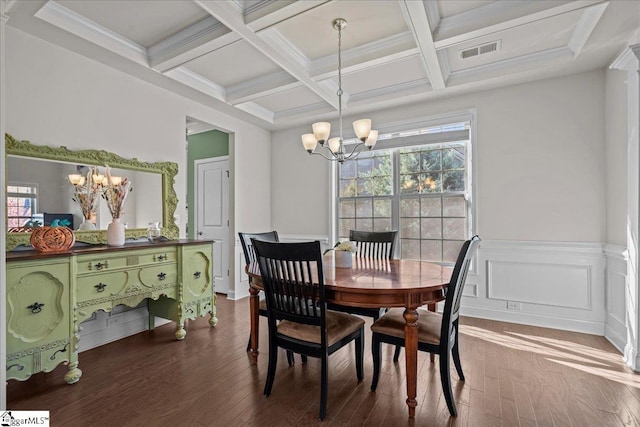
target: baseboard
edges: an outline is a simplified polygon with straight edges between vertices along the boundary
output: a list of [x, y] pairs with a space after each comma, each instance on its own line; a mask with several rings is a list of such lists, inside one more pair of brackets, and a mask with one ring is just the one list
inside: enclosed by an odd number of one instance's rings
[[462, 307], [460, 314], [465, 316], [529, 325], [584, 333], [602, 336], [604, 335], [605, 325], [603, 322], [599, 322], [562, 318], [545, 315], [539, 315], [528, 313], [519, 313], [475, 307]]
[[[620, 353], [624, 354], [624, 350], [626, 345], [626, 337], [621, 335], [617, 332], [615, 328], [612, 328], [609, 324], [605, 324], [605, 331], [604, 336]], [[624, 331], [624, 324], [623, 329]]]

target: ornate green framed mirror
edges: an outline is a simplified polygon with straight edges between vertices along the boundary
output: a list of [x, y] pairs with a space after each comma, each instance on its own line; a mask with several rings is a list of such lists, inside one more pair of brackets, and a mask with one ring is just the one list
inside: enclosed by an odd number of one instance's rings
[[[57, 148], [32, 144], [28, 141], [19, 141], [5, 133], [7, 199], [5, 203], [7, 211], [7, 224], [5, 224], [7, 251], [12, 250], [22, 245], [29, 246], [31, 233], [20, 227], [11, 227], [9, 222], [15, 219], [9, 211], [8, 204], [13, 194], [31, 188], [35, 194], [29, 203], [27, 215], [22, 217], [41, 218], [49, 212], [50, 219], [58, 215], [63, 218], [82, 218], [81, 210], [72, 200], [73, 185], [67, 178], [68, 174], [74, 174], [95, 167], [103, 168], [108, 165], [112, 171], [128, 177], [132, 182], [132, 190], [125, 204], [125, 213], [132, 225], [124, 231], [127, 239], [147, 238], [147, 225], [152, 222], [159, 222], [162, 236], [171, 239], [178, 239], [179, 232], [174, 216], [177, 205], [177, 198], [174, 187], [178, 166], [176, 162], [160, 162], [152, 163], [142, 162], [136, 159], [126, 159], [116, 154], [101, 150], [70, 150], [63, 146]], [[111, 218], [103, 212], [98, 229], [89, 231], [75, 231], [76, 241], [94, 244], [106, 244], [106, 223]], [[16, 210], [14, 205], [12, 210], [15, 216], [20, 216], [20, 210], [27, 210], [25, 205]], [[9, 232], [10, 228], [18, 231]]]

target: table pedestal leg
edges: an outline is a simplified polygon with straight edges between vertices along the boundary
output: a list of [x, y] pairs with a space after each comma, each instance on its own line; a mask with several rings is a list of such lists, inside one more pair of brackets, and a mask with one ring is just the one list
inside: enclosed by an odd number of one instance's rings
[[251, 327], [250, 334], [250, 339], [251, 343], [250, 347], [251, 354], [253, 358], [253, 363], [257, 365], [257, 360], [259, 353], [258, 347], [259, 343], [259, 290], [252, 287], [249, 288], [250, 296], [250, 323]]
[[407, 397], [406, 402], [409, 409], [409, 418], [415, 418], [415, 409], [417, 405], [416, 397], [417, 393], [417, 356], [418, 330], [417, 326], [418, 314], [416, 309], [410, 309], [406, 308], [404, 312], [405, 326], [405, 345], [406, 367], [407, 391]]

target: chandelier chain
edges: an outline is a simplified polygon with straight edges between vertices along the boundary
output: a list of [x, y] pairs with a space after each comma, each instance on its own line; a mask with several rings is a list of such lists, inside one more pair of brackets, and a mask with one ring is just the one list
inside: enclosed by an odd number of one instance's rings
[[342, 66], [341, 57], [341, 41], [342, 25], [339, 25], [338, 28], [338, 89], [337, 93], [339, 101], [339, 132], [340, 142], [342, 143], [343, 139], [342, 128], [343, 128], [342, 117], [342, 97], [343, 93], [342, 86], [342, 75], [341, 70]]

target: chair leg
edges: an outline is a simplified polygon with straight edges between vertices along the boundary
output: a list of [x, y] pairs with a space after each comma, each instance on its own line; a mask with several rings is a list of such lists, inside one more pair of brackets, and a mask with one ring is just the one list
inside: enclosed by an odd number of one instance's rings
[[248, 351], [246, 352], [250, 351], [251, 347], [251, 336], [249, 336], [249, 338], [246, 351]]
[[288, 366], [293, 366], [295, 363], [293, 352], [289, 350], [286, 351]]
[[364, 377], [363, 372], [363, 364], [364, 342], [364, 328], [361, 328], [360, 335], [355, 341], [356, 373], [358, 382], [362, 381]]
[[455, 340], [454, 344], [452, 348], [452, 355], [455, 367], [458, 374], [460, 380], [464, 381], [465, 379], [462, 369], [459, 355], [458, 338], [458, 322], [453, 326], [456, 328], [455, 333]]
[[275, 342], [269, 341], [269, 356], [267, 376], [264, 392], [264, 396], [269, 396], [273, 385], [277, 363], [277, 358], [278, 348]]
[[456, 370], [461, 381], [465, 381], [465, 378], [462, 369], [459, 354], [458, 344], [456, 339], [456, 342], [452, 348], [452, 356]]
[[328, 355], [326, 349], [321, 358], [321, 389], [320, 404], [319, 419], [324, 420], [326, 413], [327, 400], [328, 384]]
[[399, 358], [401, 350], [401, 346], [397, 345], [396, 344], [393, 358], [393, 362], [396, 363], [399, 361]]
[[373, 373], [371, 387], [371, 391], [375, 392], [378, 384], [379, 377], [381, 366], [381, 343], [379, 338], [377, 334], [373, 333], [372, 336], [372, 347], [373, 369]]
[[439, 354], [439, 361], [441, 382], [443, 391], [445, 398], [449, 411], [452, 416], [457, 416], [457, 411], [453, 397], [451, 385], [450, 372], [450, 368], [448, 351], [446, 350]]

